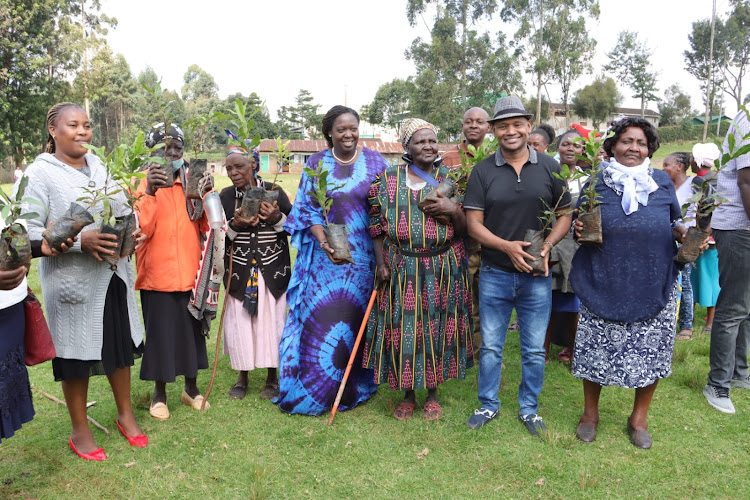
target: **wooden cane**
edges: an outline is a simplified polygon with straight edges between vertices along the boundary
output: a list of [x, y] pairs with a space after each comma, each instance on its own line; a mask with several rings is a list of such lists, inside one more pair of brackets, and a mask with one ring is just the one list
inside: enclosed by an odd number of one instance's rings
[[227, 286], [225, 286], [225, 294], [220, 319], [219, 327], [217, 333], [214, 363], [208, 388], [201, 404], [201, 410], [204, 410], [209, 396], [213, 387], [217, 369], [218, 362], [221, 343], [221, 338], [223, 327], [225, 313], [227, 305], [228, 291], [229, 293], [228, 285], [231, 284], [232, 274], [233, 255], [234, 241], [230, 248], [230, 258], [229, 262]]
[[334, 419], [341, 399], [352, 367], [357, 353], [360, 342], [366, 327], [368, 319], [376, 299], [378, 290], [376, 288], [372, 293], [371, 297], [369, 302], [361, 325], [354, 344], [350, 357], [341, 382], [334, 404], [331, 410], [331, 415], [328, 422], [328, 425], [332, 425]]

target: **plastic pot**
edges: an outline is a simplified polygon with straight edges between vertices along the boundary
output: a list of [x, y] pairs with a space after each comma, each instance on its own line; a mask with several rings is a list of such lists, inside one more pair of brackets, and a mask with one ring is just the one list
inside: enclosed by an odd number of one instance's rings
[[122, 243], [123, 243], [123, 236], [126, 226], [126, 222], [123, 217], [122, 219], [116, 219], [116, 223], [112, 225], [102, 222], [99, 231], [103, 234], [114, 234], [118, 239], [114, 241], [117, 243], [117, 247], [110, 247], [111, 250], [115, 252], [114, 255], [100, 254], [104, 261], [110, 264], [111, 268], [115, 269], [120, 259]]
[[187, 184], [186, 197], [189, 199], [202, 199], [202, 194], [199, 187], [200, 181], [203, 177], [207, 169], [207, 159], [197, 159], [190, 162], [187, 175]]
[[354, 263], [348, 241], [346, 225], [329, 223], [324, 231], [328, 244], [334, 251], [333, 257], [339, 259]]
[[29, 267], [31, 260], [31, 249], [30, 240], [26, 230], [21, 224], [15, 223], [4, 229], [0, 234], [0, 270], [4, 271], [13, 270], [23, 266]]
[[121, 240], [120, 253], [120, 258], [125, 258], [131, 255], [134, 251], [136, 243], [136, 239], [133, 234], [137, 227], [137, 218], [134, 212], [126, 216], [115, 219], [119, 222], [123, 222], [124, 226]]
[[525, 259], [526, 263], [532, 267], [532, 273], [545, 273], [544, 262], [541, 256], [541, 252], [544, 246], [544, 232], [537, 230], [529, 229], [525, 231], [524, 241], [532, 243], [531, 245], [524, 248], [524, 251], [534, 257], [535, 260], [531, 260]]
[[95, 219], [87, 210], [77, 203], [73, 202], [65, 213], [59, 218], [54, 221], [42, 234], [43, 238], [47, 241], [50, 247], [58, 251], [62, 251], [61, 245], [67, 241], [67, 239], [77, 236], [83, 228], [93, 223]]
[[697, 227], [689, 227], [686, 237], [674, 259], [676, 261], [680, 263], [694, 263], [700, 254], [700, 247], [705, 240], [710, 234], [706, 231]]
[[602, 237], [602, 229], [601, 206], [597, 205], [593, 210], [584, 212], [583, 211], [579, 212], [578, 218], [583, 224], [583, 228], [581, 232], [581, 236], [578, 240], [580, 244], [597, 245], [601, 245], [603, 240]]
[[264, 199], [266, 191], [260, 187], [249, 187], [246, 190], [240, 209], [240, 214], [242, 218], [249, 219], [258, 216], [259, 212], [260, 204]]

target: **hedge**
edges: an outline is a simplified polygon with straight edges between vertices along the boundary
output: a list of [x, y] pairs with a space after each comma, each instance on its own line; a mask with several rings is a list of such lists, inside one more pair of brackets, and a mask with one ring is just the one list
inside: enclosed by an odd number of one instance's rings
[[[698, 142], [702, 140], [703, 130], [703, 125], [691, 125], [682, 125], [658, 127], [657, 130], [661, 143], [666, 143], [686, 141], [693, 142]], [[725, 121], [721, 123], [718, 137], [722, 138], [726, 136], [729, 126], [729, 122]], [[717, 137], [716, 130], [716, 124], [709, 124], [708, 139]]]

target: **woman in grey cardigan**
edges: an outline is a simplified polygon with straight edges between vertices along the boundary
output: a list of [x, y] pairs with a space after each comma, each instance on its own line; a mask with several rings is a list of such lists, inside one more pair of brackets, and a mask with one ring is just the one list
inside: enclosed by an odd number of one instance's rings
[[[147, 438], [135, 420], [130, 401], [130, 368], [142, 351], [143, 327], [140, 321], [133, 288], [134, 271], [129, 259], [121, 259], [118, 265], [111, 267], [101, 259], [102, 254], [114, 255], [116, 235], [101, 234], [96, 224], [84, 228], [77, 241], [66, 254], [41, 259], [38, 268], [47, 316], [57, 355], [52, 363], [55, 379], [61, 382], [72, 424], [69, 446], [82, 459], [99, 461], [108, 458], [104, 450], [96, 445], [86, 418], [86, 405], [89, 376], [106, 374], [111, 385], [117, 407], [116, 425], [132, 446], [146, 447]], [[47, 152], [39, 155], [26, 171], [29, 178], [26, 194], [36, 203], [27, 203], [23, 210], [41, 214], [29, 221], [30, 240], [42, 241], [42, 233], [49, 222], [58, 219], [72, 203], [86, 194], [86, 189], [98, 191], [111, 181], [100, 161], [83, 146], [92, 140], [90, 121], [81, 107], [71, 103], [61, 103], [52, 107], [47, 115], [48, 139]], [[117, 215], [124, 215], [130, 211], [123, 193], [110, 196]], [[103, 210], [100, 202], [88, 210], [95, 216]]]

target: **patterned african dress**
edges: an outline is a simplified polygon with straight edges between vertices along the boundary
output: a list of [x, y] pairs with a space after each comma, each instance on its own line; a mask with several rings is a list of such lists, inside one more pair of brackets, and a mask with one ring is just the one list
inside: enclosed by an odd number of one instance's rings
[[[407, 166], [391, 167], [375, 180], [370, 191], [370, 233], [373, 238], [384, 235], [384, 260], [391, 270], [391, 279], [379, 290], [377, 303], [368, 320], [363, 366], [374, 369], [375, 384], [388, 382], [391, 390], [431, 389], [451, 378], [464, 379], [466, 368], [473, 366], [471, 312], [472, 302], [468, 284], [468, 264], [463, 238], [454, 238], [454, 226], [441, 224], [419, 210], [418, 203], [432, 190], [429, 185], [421, 189], [413, 189], [407, 185]], [[441, 166], [435, 173], [437, 182], [441, 182], [449, 170]]]
[[[329, 185], [343, 184], [343, 189], [329, 193], [334, 199], [328, 221], [346, 225], [354, 264], [335, 265], [328, 258], [310, 231], [312, 225], [325, 225], [320, 206], [308, 195], [313, 186], [310, 176], [303, 173], [293, 208], [284, 227], [291, 235], [292, 244], [298, 252], [287, 294], [289, 312], [280, 344], [280, 395], [277, 401], [281, 411], [319, 416], [332, 407], [373, 287], [375, 262], [372, 242], [368, 230], [369, 217], [368, 192], [375, 177], [388, 167], [386, 160], [376, 151], [363, 148], [358, 160], [351, 166], [338, 166], [328, 150], [317, 153], [308, 160], [307, 167], [316, 170], [322, 168], [329, 171], [328, 179]], [[338, 410], [349, 409], [367, 400], [376, 390], [371, 371], [361, 369], [361, 356], [354, 363]]]

